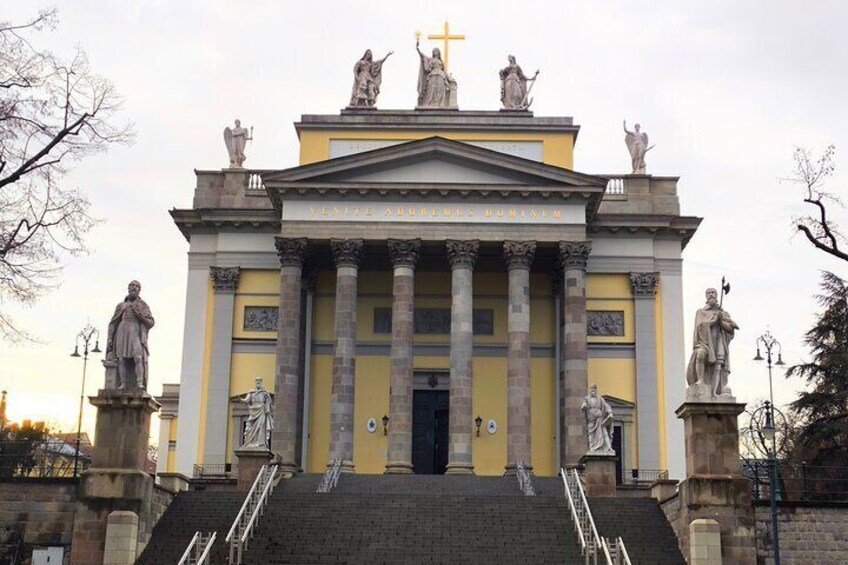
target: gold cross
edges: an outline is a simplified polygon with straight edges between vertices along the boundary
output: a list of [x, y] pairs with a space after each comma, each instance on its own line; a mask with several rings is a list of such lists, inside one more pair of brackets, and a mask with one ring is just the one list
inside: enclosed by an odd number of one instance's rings
[[451, 35], [449, 32], [449, 24], [446, 20], [444, 26], [444, 31], [442, 35], [427, 35], [428, 39], [433, 40], [444, 40], [443, 57], [446, 71], [449, 65], [449, 41], [454, 40], [465, 40], [465, 34], [459, 34]]

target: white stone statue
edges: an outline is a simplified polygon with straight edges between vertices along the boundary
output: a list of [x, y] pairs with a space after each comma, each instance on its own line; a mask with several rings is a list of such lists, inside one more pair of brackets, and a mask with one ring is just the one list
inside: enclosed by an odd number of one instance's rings
[[[501, 100], [504, 109], [512, 109], [521, 110], [528, 109], [533, 100], [529, 98], [528, 82], [534, 83], [539, 73], [538, 69], [531, 79], [526, 77], [512, 54], [508, 56], [509, 65], [499, 71], [501, 83]], [[532, 83], [530, 87], [532, 90]]]
[[586, 418], [589, 455], [614, 455], [615, 453], [612, 447], [612, 437], [613, 415], [611, 408], [604, 398], [597, 394], [597, 384], [591, 384], [589, 395], [584, 398], [581, 408]]
[[240, 400], [248, 405], [249, 415], [245, 427], [243, 439], [243, 447], [250, 448], [269, 448], [271, 431], [274, 423], [272, 414], [273, 410], [271, 395], [264, 388], [262, 377], [256, 377], [254, 389], [248, 392]]
[[455, 107], [456, 101], [456, 80], [447, 74], [440, 50], [434, 47], [431, 57], [424, 55], [420, 50], [418, 41], [416, 43], [416, 49], [420, 57], [418, 85], [418, 107], [426, 108]]
[[106, 351], [107, 369], [111, 366], [116, 367], [116, 378], [115, 387], [120, 390], [137, 388], [146, 391], [148, 372], [148, 331], [154, 326], [155, 322], [147, 303], [140, 298], [141, 284], [134, 279], [128, 285], [128, 295], [116, 307], [108, 327], [107, 347]]
[[246, 128], [241, 127], [241, 122], [236, 118], [234, 128], [226, 127], [224, 131], [224, 138], [229, 156], [229, 163], [231, 168], [242, 168], [243, 164], [246, 159], [245, 152], [246, 142], [252, 139], [252, 127], [250, 131]]
[[648, 135], [641, 130], [640, 124], [635, 124], [635, 131], [629, 131], [626, 126], [626, 119], [624, 122], [625, 140], [628, 150], [631, 156], [632, 166], [632, 174], [646, 174], [645, 154], [654, 147], [648, 147]]
[[381, 60], [374, 61], [372, 53], [369, 48], [360, 60], [357, 61], [354, 68], [354, 81], [350, 98], [349, 107], [375, 107], [380, 90], [382, 78], [382, 68], [383, 64], [393, 52], [389, 51], [387, 55]]
[[687, 391], [687, 401], [704, 401], [709, 402], [734, 400], [728, 385], [728, 377], [730, 373], [729, 344], [739, 327], [721, 306], [716, 288], [710, 288], [706, 290], [706, 305], [696, 312], [693, 342], [693, 351], [687, 369], [686, 377], [689, 387]]

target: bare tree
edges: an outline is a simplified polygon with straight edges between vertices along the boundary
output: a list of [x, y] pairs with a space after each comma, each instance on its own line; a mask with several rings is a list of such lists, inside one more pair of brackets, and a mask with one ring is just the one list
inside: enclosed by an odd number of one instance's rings
[[838, 224], [831, 217], [833, 210], [843, 208], [843, 203], [836, 195], [824, 189], [825, 182], [834, 172], [833, 158], [835, 151], [835, 145], [829, 145], [818, 159], [814, 158], [806, 148], [796, 148], [793, 156], [795, 164], [791, 180], [804, 186], [804, 202], [814, 209], [810, 214], [796, 217], [794, 221], [796, 228], [817, 248], [843, 261], [848, 261], [848, 253], [841, 247], [847, 243], [845, 237], [840, 231]]
[[113, 143], [131, 143], [133, 135], [131, 125], [116, 123], [116, 113], [123, 102], [110, 83], [90, 69], [85, 53], [78, 48], [68, 61], [34, 45], [31, 37], [56, 26], [56, 9], [50, 9], [21, 24], [0, 22], [0, 339], [14, 341], [29, 336], [8, 317], [6, 306], [12, 302], [31, 303], [56, 286], [61, 269], [61, 258], [66, 255], [74, 256], [86, 251], [84, 236], [97, 221], [89, 213], [89, 202], [83, 192], [62, 185], [69, 163], [106, 150]]

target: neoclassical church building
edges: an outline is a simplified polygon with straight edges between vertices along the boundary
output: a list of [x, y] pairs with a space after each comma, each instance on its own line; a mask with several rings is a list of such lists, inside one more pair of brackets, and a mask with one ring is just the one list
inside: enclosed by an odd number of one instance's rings
[[227, 469], [236, 461], [248, 408], [240, 399], [260, 376], [274, 398], [274, 424], [269, 447], [286, 470], [322, 473], [333, 459], [353, 473], [468, 473], [499, 476], [521, 461], [539, 475], [555, 475], [560, 467], [577, 464], [588, 448], [581, 404], [592, 383], [613, 409], [613, 441], [620, 479], [668, 470], [672, 477], [683, 478], [683, 425], [673, 412], [683, 401], [685, 362], [682, 303], [682, 253], [701, 219], [680, 214], [676, 177], [579, 173], [572, 158], [579, 128], [570, 117], [535, 117], [531, 111], [384, 110], [346, 109], [338, 115], [304, 115], [295, 125], [300, 144], [299, 166], [278, 170], [198, 170], [192, 208], [171, 210], [174, 222], [189, 244], [184, 341], [180, 383], [164, 387], [158, 470], [191, 474], [196, 468]]

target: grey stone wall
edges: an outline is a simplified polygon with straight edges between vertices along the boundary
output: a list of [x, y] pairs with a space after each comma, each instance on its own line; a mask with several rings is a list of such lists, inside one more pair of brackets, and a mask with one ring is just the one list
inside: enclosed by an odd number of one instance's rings
[[167, 509], [174, 498], [176, 493], [159, 485], [154, 485], [150, 502], [139, 515], [138, 546], [138, 554], [140, 555], [150, 540], [153, 529]]
[[19, 479], [0, 483], [0, 528], [7, 528], [13, 532], [10, 541], [21, 540], [23, 544], [19, 554], [22, 559], [30, 560], [33, 548], [52, 546], [65, 546], [65, 556], [68, 556], [72, 537], [77, 498], [77, 481], [73, 479], [40, 479], [34, 480]]
[[[832, 565], [848, 563], [848, 503], [801, 503], [783, 502], [778, 507], [778, 528], [782, 564], [803, 564]], [[757, 558], [759, 564], [770, 565], [774, 563], [772, 547], [771, 518], [769, 503], [764, 501], [755, 503]]]

